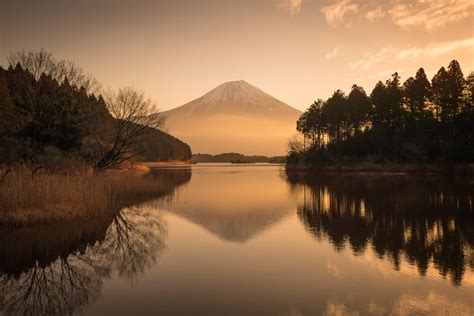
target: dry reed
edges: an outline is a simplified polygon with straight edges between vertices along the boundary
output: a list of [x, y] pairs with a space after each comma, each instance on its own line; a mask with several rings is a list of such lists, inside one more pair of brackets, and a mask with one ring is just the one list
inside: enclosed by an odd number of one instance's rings
[[170, 190], [163, 177], [155, 177], [134, 171], [120, 171], [116, 170], [94, 174], [83, 173], [79, 174], [53, 174], [45, 172], [34, 175], [26, 168], [19, 168], [7, 176], [0, 185], [0, 225], [12, 226], [54, 221], [85, 219], [107, 212], [115, 212], [124, 207], [154, 198]]

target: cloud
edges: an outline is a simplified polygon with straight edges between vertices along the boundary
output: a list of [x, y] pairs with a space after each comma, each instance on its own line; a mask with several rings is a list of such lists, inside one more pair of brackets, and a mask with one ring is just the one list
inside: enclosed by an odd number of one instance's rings
[[345, 19], [348, 15], [352, 13], [356, 13], [359, 9], [358, 4], [354, 3], [350, 0], [340, 0], [333, 4], [322, 8], [321, 11], [324, 15], [329, 25], [335, 26], [339, 24], [345, 24], [346, 20]]
[[295, 16], [300, 11], [302, 3], [302, 0], [279, 0], [277, 4], [278, 9], [288, 13], [291, 17]]
[[376, 9], [367, 11], [366, 16], [367, 19], [371, 22], [380, 19], [385, 16], [385, 12], [383, 11], [381, 7], [377, 7]]
[[378, 51], [364, 54], [362, 58], [361, 58], [348, 64], [351, 69], [361, 68], [365, 70], [370, 69], [373, 65], [378, 64], [382, 62], [386, 62], [388, 60], [392, 58], [393, 59], [397, 52], [397, 49], [388, 47], [387, 48], [383, 48]]
[[459, 49], [467, 48], [473, 50], [474, 50], [474, 37], [462, 40], [431, 44], [423, 48], [411, 48], [399, 51], [395, 56], [399, 59], [407, 58], [424, 57], [435, 57], [443, 55]]
[[474, 15], [474, 1], [470, 0], [418, 0], [413, 3], [406, 1], [397, 1], [393, 6], [388, 8], [388, 13], [391, 17], [393, 22], [400, 27], [407, 28], [421, 26], [430, 31], [441, 28], [448, 24], [459, 21]]
[[349, 66], [352, 69], [360, 68], [364, 70], [367, 70], [378, 64], [399, 60], [404, 60], [418, 58], [431, 58], [441, 56], [460, 49], [468, 49], [474, 51], [474, 37], [454, 41], [430, 43], [423, 47], [414, 47], [402, 49], [390, 47], [380, 49], [379, 51], [368, 53], [358, 60], [350, 63]]
[[340, 49], [339, 47], [336, 47], [325, 55], [325, 59], [328, 60], [328, 61], [333, 59], [339, 55]]
[[332, 26], [340, 25], [349, 26], [353, 20], [361, 20], [365, 19], [371, 22], [378, 20], [386, 16], [396, 25], [404, 29], [419, 28], [423, 28], [430, 32], [474, 16], [474, 1], [470, 0], [397, 0], [382, 2], [375, 0], [337, 0], [336, 2], [320, 9], [325, 16], [327, 23]]

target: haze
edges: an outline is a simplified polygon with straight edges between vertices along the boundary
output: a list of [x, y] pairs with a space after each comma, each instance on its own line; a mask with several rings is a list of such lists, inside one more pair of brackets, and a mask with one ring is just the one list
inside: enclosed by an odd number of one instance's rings
[[354, 82], [371, 91], [376, 81], [388, 78], [391, 72], [398, 71], [404, 79], [414, 74], [418, 67], [423, 66], [430, 78], [441, 65], [447, 65], [451, 59], [458, 59], [466, 73], [474, 69], [474, 4], [471, 0], [379, 1], [334, 0], [320, 1], [298, 0], [237, 1], [74, 1], [6, 1], [0, 2], [0, 63], [6, 66], [6, 57], [11, 50], [45, 48], [57, 56], [74, 60], [106, 86], [114, 88], [125, 85], [131, 85], [146, 92], [165, 110], [179, 106], [200, 96], [223, 82], [233, 80], [245, 80], [297, 109], [304, 110], [315, 98], [326, 98], [336, 89], [348, 90]]

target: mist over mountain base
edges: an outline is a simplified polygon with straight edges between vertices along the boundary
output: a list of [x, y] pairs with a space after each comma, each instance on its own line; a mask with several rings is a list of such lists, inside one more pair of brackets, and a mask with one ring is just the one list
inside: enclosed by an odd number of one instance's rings
[[177, 108], [163, 113], [166, 117], [166, 127], [168, 131], [190, 145], [194, 153], [202, 153], [217, 154], [225, 152], [237, 152], [248, 155], [259, 155], [276, 156], [286, 154], [288, 138], [295, 134], [295, 123], [301, 112], [282, 102], [244, 81], [233, 81], [224, 83], [197, 99]]

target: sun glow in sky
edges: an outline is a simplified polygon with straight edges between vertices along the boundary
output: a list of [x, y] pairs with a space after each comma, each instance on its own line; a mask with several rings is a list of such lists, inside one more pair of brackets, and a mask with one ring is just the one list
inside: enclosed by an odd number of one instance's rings
[[233, 80], [245, 80], [301, 111], [317, 98], [327, 98], [336, 89], [348, 91], [354, 82], [363, 86], [369, 94], [377, 80], [386, 80], [392, 72], [399, 71], [403, 80], [415, 73], [418, 67], [424, 67], [430, 79], [441, 66], [445, 66], [453, 59], [458, 59], [465, 75], [474, 70], [474, 2], [470, 0], [399, 0], [393, 1], [371, 0], [268, 0], [258, 1], [242, 0], [114, 1], [110, 0], [44, 1], [5, 0], [0, 2], [0, 64], [5, 66], [8, 52], [22, 49], [46, 49], [58, 57], [71, 59], [93, 74], [105, 86], [116, 87], [131, 85], [146, 92], [165, 110], [179, 106], [201, 95], [223, 82]]

